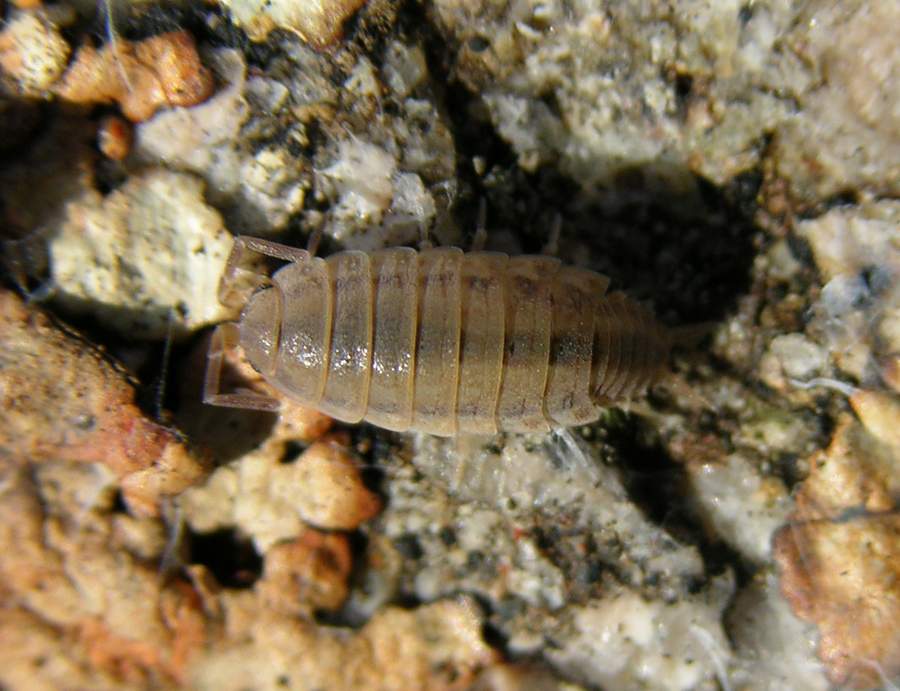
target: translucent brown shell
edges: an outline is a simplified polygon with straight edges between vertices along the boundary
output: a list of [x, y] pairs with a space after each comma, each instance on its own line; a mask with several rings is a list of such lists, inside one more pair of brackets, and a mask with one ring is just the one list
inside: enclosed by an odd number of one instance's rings
[[[538, 432], [595, 421], [606, 405], [644, 392], [668, 357], [670, 338], [646, 308], [619, 292], [607, 293], [608, 279], [598, 273], [567, 266], [547, 256], [519, 256], [445, 248], [423, 250], [395, 248], [368, 253], [349, 251], [321, 259], [299, 250], [289, 250], [292, 261], [273, 274], [270, 284], [251, 295], [242, 313], [238, 338], [253, 366], [277, 389], [298, 402], [346, 422], [364, 421], [394, 431], [416, 430], [446, 437], [465, 433]], [[207, 401], [212, 403], [267, 408], [271, 405], [215, 391], [217, 376], [208, 376]]]

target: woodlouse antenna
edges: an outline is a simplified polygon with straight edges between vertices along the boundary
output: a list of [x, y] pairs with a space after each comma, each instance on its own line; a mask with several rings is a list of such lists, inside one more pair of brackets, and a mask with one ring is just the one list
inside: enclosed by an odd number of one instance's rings
[[[269, 282], [269, 276], [256, 270], [248, 270], [245, 266], [251, 253], [270, 257], [291, 263], [304, 262], [313, 255], [308, 251], [259, 238], [244, 236], [237, 236], [219, 284], [218, 297], [222, 304], [231, 307], [242, 307], [250, 293]], [[239, 276], [250, 278], [249, 284], [241, 285]]]
[[323, 237], [322, 229], [313, 230], [308, 239], [306, 251], [308, 252], [310, 256], [316, 256]]
[[180, 502], [177, 497], [165, 497], [162, 501], [161, 506], [164, 518], [169, 530], [158, 568], [158, 576], [163, 579], [176, 572], [184, 566], [182, 551], [184, 545], [185, 527], [184, 513]]

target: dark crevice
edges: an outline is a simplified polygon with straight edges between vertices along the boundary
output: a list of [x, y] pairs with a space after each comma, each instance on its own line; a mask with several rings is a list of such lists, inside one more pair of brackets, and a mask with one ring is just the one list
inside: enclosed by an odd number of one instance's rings
[[383, 577], [378, 568], [371, 563], [369, 554], [370, 542], [367, 535], [360, 530], [346, 534], [352, 556], [352, 566], [347, 581], [351, 595], [341, 608], [336, 610], [322, 610], [314, 612], [317, 623], [333, 626], [356, 628], [364, 626], [369, 620], [371, 611], [366, 604], [373, 590], [377, 591], [384, 586], [377, 582]]
[[242, 535], [235, 529], [224, 529], [208, 533], [189, 533], [190, 563], [203, 565], [208, 568], [222, 586], [230, 588], [251, 588], [262, 573], [263, 560], [254, 547], [250, 539]]
[[[617, 454], [621, 459], [622, 477], [630, 499], [638, 506], [649, 520], [663, 529], [680, 543], [695, 546], [703, 558], [706, 574], [712, 577], [730, 567], [735, 569], [738, 582], [743, 584], [751, 578], [754, 568], [745, 562], [741, 554], [722, 541], [711, 541], [699, 518], [692, 507], [691, 490], [688, 474], [683, 465], [672, 459], [655, 436], [646, 433], [639, 418], [629, 415], [622, 415], [620, 424], [607, 428], [607, 441], [616, 448]], [[703, 583], [694, 583], [692, 589], [702, 589]]]
[[288, 440], [285, 444], [279, 462], [282, 464], [290, 464], [296, 461], [307, 447], [307, 445], [298, 441]]

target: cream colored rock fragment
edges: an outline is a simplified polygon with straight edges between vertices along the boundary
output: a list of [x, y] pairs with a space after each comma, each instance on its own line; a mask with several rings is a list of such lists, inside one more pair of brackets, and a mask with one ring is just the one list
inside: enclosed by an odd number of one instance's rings
[[827, 354], [824, 349], [799, 332], [775, 336], [759, 365], [760, 377], [765, 384], [778, 391], [784, 392], [792, 387], [790, 380], [806, 381], [820, 373], [827, 363]]
[[811, 311], [813, 317], [806, 331], [829, 349], [830, 356], [839, 368], [863, 384], [873, 384], [872, 372], [877, 372], [890, 381], [892, 361], [900, 352], [900, 218], [900, 201], [883, 200], [832, 210], [818, 218], [798, 223], [798, 232], [810, 245], [816, 265], [821, 273], [824, 285]]
[[89, 189], [67, 206], [66, 219], [48, 245], [59, 306], [76, 313], [91, 313], [128, 338], [164, 339], [171, 327], [176, 338], [235, 315], [218, 302], [217, 287], [233, 242], [218, 213], [203, 201], [203, 182], [194, 176], [158, 169], [152, 169], [129, 178], [123, 186], [106, 196]]
[[323, 194], [336, 203], [332, 211], [336, 221], [334, 235], [339, 240], [360, 221], [377, 225], [389, 208], [395, 193], [393, 179], [397, 169], [397, 160], [390, 152], [370, 142], [356, 139], [342, 140], [337, 149], [335, 160], [333, 164], [317, 173], [316, 181]]
[[332, 691], [372, 691], [390, 689], [432, 689], [436, 691], [462, 691], [469, 688], [477, 673], [497, 660], [498, 656], [482, 639], [482, 620], [474, 603], [466, 598], [438, 602], [408, 610], [388, 608], [379, 612], [358, 633], [322, 627], [260, 607], [255, 597], [232, 594], [223, 600], [230, 636], [207, 655], [196, 659], [189, 680], [190, 687], [198, 690], [235, 691], [252, 687], [261, 691], [275, 691], [286, 686], [299, 689], [328, 689]]
[[279, 463], [284, 450], [280, 444], [268, 445], [216, 470], [205, 485], [186, 492], [183, 497], [186, 520], [197, 532], [207, 532], [228, 526], [237, 526], [252, 538], [258, 550], [265, 553], [276, 542], [295, 539], [304, 531], [307, 524], [330, 530], [352, 530], [378, 513], [381, 507], [380, 500], [363, 485], [357, 466], [349, 452], [332, 442], [324, 441], [314, 443], [292, 463]]
[[207, 101], [189, 108], [176, 108], [160, 112], [150, 119], [136, 126], [134, 147], [137, 160], [148, 165], [163, 165], [196, 173], [207, 178], [212, 196], [222, 186], [233, 187], [240, 165], [238, 154], [233, 148], [241, 127], [249, 116], [249, 107], [244, 96], [246, 69], [242, 55], [238, 51], [224, 49], [212, 52], [206, 57], [214, 74], [221, 86]]
[[900, 224], [900, 201], [883, 200], [876, 202], [867, 202], [858, 207], [843, 207], [834, 209], [819, 217], [798, 223], [798, 233], [810, 243], [816, 264], [821, 272], [826, 283], [837, 276], [848, 273], [853, 274], [872, 266], [885, 266], [900, 271]]
[[776, 161], [782, 175], [802, 196], [815, 195], [822, 199], [849, 189], [867, 189], [884, 196], [895, 196], [900, 190], [900, 106], [895, 95], [900, 89], [900, 46], [884, 28], [900, 24], [900, 4], [889, 0], [870, 2], [819, 3], [810, 7], [806, 19], [783, 43], [789, 50], [815, 65], [821, 76], [804, 96], [802, 113], [785, 121], [774, 145]]
[[20, 95], [27, 97], [44, 97], [65, 69], [70, 52], [70, 46], [61, 35], [56, 25], [40, 12], [23, 12], [13, 16], [0, 33], [0, 71], [13, 80]]
[[892, 448], [894, 452], [900, 455], [900, 402], [893, 394], [877, 391], [857, 390], [850, 397], [851, 406], [865, 428], [874, 438]]
[[306, 42], [315, 48], [322, 49], [340, 39], [344, 22], [365, 4], [366, 0], [307, 0], [303, 2], [292, 0], [220, 0], [229, 9], [235, 22], [244, 28], [253, 40], [259, 41], [264, 40], [270, 31], [277, 28], [295, 32]]
[[479, 675], [475, 683], [471, 686], [469, 691], [528, 691], [532, 689], [543, 691], [586, 691], [585, 687], [559, 679], [550, 669], [538, 663], [524, 662], [517, 663], [502, 663], [489, 668]]
[[771, 559], [771, 538], [776, 529], [783, 524], [791, 507], [791, 503], [786, 488], [780, 480], [761, 476], [757, 468], [738, 453], [734, 453], [715, 463], [692, 464], [689, 470], [690, 483], [694, 491], [699, 514], [711, 533], [717, 535], [751, 561], [760, 564], [768, 563]]
[[337, 443], [324, 441], [314, 443], [293, 464], [283, 464], [273, 469], [273, 495], [294, 508], [305, 522], [324, 529], [337, 530], [352, 530], [378, 513], [381, 507], [381, 501], [362, 484], [359, 467], [351, 454]]
[[263, 235], [279, 232], [303, 208], [308, 184], [307, 162], [304, 157], [291, 155], [284, 146], [251, 147], [251, 151], [246, 150], [247, 136], [241, 137], [242, 127], [253, 127], [252, 113], [260, 120], [277, 117], [278, 98], [254, 108], [248, 102], [248, 94], [270, 87], [279, 94], [285, 87], [278, 82], [259, 77], [247, 80], [243, 56], [236, 50], [221, 49], [205, 52], [203, 57], [215, 75], [219, 88], [206, 102], [187, 108], [173, 108], [162, 111], [136, 127], [133, 159], [145, 165], [159, 165], [200, 175], [207, 181], [207, 195], [211, 203], [224, 212], [231, 231]]
[[699, 599], [668, 604], [658, 601], [647, 601], [637, 593], [623, 588], [575, 609], [572, 625], [575, 633], [562, 649], [548, 649], [545, 654], [562, 673], [591, 684], [613, 689], [645, 688], [662, 691], [688, 691], [718, 680], [723, 687], [727, 687], [726, 668], [733, 654], [721, 624], [721, 617], [731, 593], [731, 584], [722, 582], [716, 599], [705, 602]]
[[896, 466], [897, 450], [876, 439], [861, 425], [848, 414], [839, 418], [831, 443], [827, 449], [814, 455], [810, 461], [811, 473], [796, 493], [797, 516], [803, 520], [822, 519], [839, 520], [848, 510], [878, 513], [893, 510], [896, 506], [896, 497], [900, 496], [900, 478]]
[[739, 591], [725, 614], [725, 625], [735, 649], [736, 657], [730, 678], [731, 688], [764, 691], [779, 691], [783, 689], [802, 689], [806, 691], [827, 691], [831, 687], [825, 675], [824, 666], [816, 657], [817, 632], [815, 627], [798, 619], [791, 610], [790, 606], [780, 593], [777, 575], [768, 570], [759, 570], [752, 581]]

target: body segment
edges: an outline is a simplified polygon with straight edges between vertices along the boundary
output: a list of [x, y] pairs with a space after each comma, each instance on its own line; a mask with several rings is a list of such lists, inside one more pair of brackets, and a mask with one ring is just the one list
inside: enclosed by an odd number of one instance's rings
[[493, 252], [466, 253], [451, 247], [416, 251], [404, 247], [370, 253], [342, 252], [323, 260], [303, 254], [273, 274], [271, 285], [255, 292], [245, 307], [240, 326], [240, 340], [253, 366], [274, 386], [296, 401], [348, 422], [364, 421], [395, 431], [415, 430], [445, 436], [467, 433], [535, 432], [592, 422], [610, 402], [644, 391], [668, 356], [668, 335], [647, 310], [621, 293], [605, 294], [609, 280], [594, 272], [562, 265], [558, 260], [542, 256], [513, 257]]

